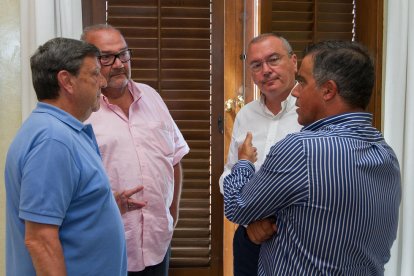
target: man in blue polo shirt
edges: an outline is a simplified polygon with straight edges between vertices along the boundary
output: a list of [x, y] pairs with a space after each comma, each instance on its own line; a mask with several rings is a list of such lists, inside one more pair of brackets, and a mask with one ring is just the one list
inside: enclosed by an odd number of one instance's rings
[[[126, 275], [126, 249], [123, 225], [117, 203], [113, 195], [102, 164], [92, 127], [81, 123], [99, 108], [100, 89], [107, 83], [100, 73], [99, 50], [94, 46], [74, 39], [55, 38], [40, 46], [31, 59], [33, 83], [39, 102], [36, 108], [19, 130], [8, 151], [5, 171], [6, 193], [6, 275]], [[140, 189], [119, 195], [121, 213], [126, 211], [125, 203], [131, 205], [131, 209], [143, 207], [127, 197]]]

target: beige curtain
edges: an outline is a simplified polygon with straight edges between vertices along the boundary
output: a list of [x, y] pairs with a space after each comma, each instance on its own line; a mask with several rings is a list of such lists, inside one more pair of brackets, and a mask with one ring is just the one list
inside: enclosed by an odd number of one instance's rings
[[32, 85], [31, 78], [30, 64], [29, 59], [38, 46], [50, 39], [56, 37], [66, 37], [79, 39], [82, 29], [82, 17], [81, 0], [20, 0], [21, 24], [21, 42], [22, 72], [21, 76], [22, 96], [22, 119], [25, 120], [35, 106], [37, 101]]
[[0, 36], [2, 39], [2, 43], [0, 43], [0, 169], [1, 173], [0, 184], [0, 275], [5, 275], [5, 202], [4, 167], [6, 152], [11, 140], [21, 123], [20, 90], [20, 36], [19, 5], [18, 1], [0, 0]]
[[413, 0], [388, 0], [388, 5], [384, 38], [386, 38], [386, 51], [385, 55], [386, 67], [385, 74], [384, 105], [384, 135], [386, 140], [393, 148], [398, 156], [401, 168], [403, 191], [400, 212], [399, 230], [397, 240], [393, 246], [391, 260], [387, 265], [385, 276], [403, 276], [414, 275], [414, 161], [414, 56], [413, 52], [414, 44], [414, 4]]

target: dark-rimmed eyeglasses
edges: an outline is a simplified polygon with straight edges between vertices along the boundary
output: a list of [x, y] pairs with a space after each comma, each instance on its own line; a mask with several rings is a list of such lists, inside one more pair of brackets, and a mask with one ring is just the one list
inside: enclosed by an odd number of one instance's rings
[[274, 67], [278, 66], [281, 62], [284, 55], [274, 54], [272, 55], [265, 59], [267, 60], [259, 61], [255, 61], [250, 64], [249, 67], [251, 70], [251, 71], [256, 73], [261, 71], [263, 68], [263, 64], [265, 63], [270, 67]]
[[131, 50], [130, 49], [126, 49], [116, 54], [103, 54], [98, 57], [100, 62], [102, 66], [112, 66], [117, 58], [123, 63], [125, 63], [131, 60], [132, 54]]

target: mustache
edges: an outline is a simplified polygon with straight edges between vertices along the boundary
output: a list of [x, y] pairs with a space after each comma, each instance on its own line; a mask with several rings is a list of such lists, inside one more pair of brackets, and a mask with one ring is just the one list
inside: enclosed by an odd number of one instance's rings
[[110, 71], [109, 76], [109, 77], [121, 74], [125, 74], [126, 75], [127, 73], [125, 69], [126, 68], [120, 68], [118, 69], [114, 69]]
[[278, 79], [278, 77], [270, 76], [268, 77], [263, 77], [265, 78], [261, 81], [262, 83], [263, 84], [264, 84], [269, 81], [274, 81]]

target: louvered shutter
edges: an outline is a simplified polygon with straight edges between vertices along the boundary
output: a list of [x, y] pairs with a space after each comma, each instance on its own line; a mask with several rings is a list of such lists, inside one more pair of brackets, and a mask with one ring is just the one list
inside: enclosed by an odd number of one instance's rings
[[283, 1], [275, 0], [264, 0], [262, 3], [262, 32], [274, 32], [283, 36], [291, 43], [296, 54], [301, 58], [303, 49], [309, 44], [323, 40], [331, 39], [352, 40], [354, 36], [354, 0], [287, 0]]
[[108, 1], [107, 16], [107, 22], [121, 30], [125, 37], [129, 46], [133, 50], [132, 69], [132, 78], [136, 81], [148, 84], [158, 91], [167, 105], [171, 114], [192, 150], [182, 161], [184, 178], [179, 220], [172, 242], [172, 256], [170, 262], [170, 268], [189, 267], [209, 267], [211, 259], [210, 204], [211, 200], [210, 183], [210, 143], [211, 55], [210, 39], [211, 35], [211, 0], [205, 0], [163, 0], [159, 1], [149, 0], [120, 0], [116, 1]]

